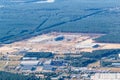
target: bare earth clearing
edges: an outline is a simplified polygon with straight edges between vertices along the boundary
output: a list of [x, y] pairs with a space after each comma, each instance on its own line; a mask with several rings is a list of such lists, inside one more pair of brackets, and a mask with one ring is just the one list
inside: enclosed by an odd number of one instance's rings
[[[71, 52], [72, 53], [84, 51], [86, 52], [90, 52], [94, 50], [107, 49], [120, 49], [120, 44], [108, 43], [97, 43], [92, 39], [94, 39], [103, 35], [104, 34], [93, 34], [77, 33], [59, 33], [54, 32], [46, 34], [45, 34], [38, 36], [33, 37], [29, 39], [17, 42], [11, 44], [7, 44], [1, 47], [0, 48], [0, 53], [5, 53], [10, 52], [8, 53], [16, 52], [25, 51], [23, 50], [28, 51], [37, 52], [39, 51], [50, 52], [64, 54], [62, 53], [67, 53]], [[61, 37], [62, 35], [64, 38], [64, 40], [59, 41], [55, 41], [55, 38]], [[99, 45], [99, 47], [97, 48], [93, 48], [94, 45]]]

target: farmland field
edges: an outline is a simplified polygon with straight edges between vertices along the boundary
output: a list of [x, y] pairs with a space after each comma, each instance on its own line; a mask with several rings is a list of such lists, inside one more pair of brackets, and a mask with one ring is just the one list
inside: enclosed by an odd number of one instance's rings
[[106, 35], [100, 38], [96, 39], [96, 41], [101, 42], [103, 42], [120, 43], [120, 0], [55, 0], [55, 2], [49, 3], [39, 3], [40, 0], [0, 0], [0, 43], [10, 43], [15, 41], [24, 39], [30, 37], [40, 34], [49, 32], [53, 31], [64, 32], [74, 32], [93, 33], [102, 33], [106, 34]]

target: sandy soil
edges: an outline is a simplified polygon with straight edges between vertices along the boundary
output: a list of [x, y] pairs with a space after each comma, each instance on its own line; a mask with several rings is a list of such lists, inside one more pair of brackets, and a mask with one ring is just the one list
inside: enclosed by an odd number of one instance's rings
[[[36, 52], [41, 51], [47, 52], [60, 53], [67, 53], [71, 52], [71, 53], [84, 51], [86, 52], [90, 52], [94, 50], [107, 49], [120, 49], [120, 44], [108, 43], [96, 43], [93, 39], [101, 36], [103, 34], [91, 34], [75, 33], [58, 33], [55, 32], [51, 33], [45, 34], [30, 38], [30, 39], [25, 40], [21, 41], [6, 45], [2, 47], [0, 47], [0, 53], [5, 53], [9, 52], [10, 53], [23, 51], [24, 50]], [[55, 38], [59, 36], [64, 36], [65, 38], [64, 40], [60, 41], [55, 41]], [[93, 45], [95, 45], [98, 44], [101, 46], [97, 48], [93, 48]]]
[[113, 68], [106, 67], [98, 69], [100, 70], [107, 71], [116, 72], [120, 72], [120, 68]]

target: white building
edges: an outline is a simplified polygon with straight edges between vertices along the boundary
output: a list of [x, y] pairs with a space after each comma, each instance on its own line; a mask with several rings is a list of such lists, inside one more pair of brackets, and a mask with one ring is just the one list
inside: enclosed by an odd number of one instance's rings
[[120, 60], [120, 54], [119, 52], [118, 57]]
[[24, 65], [36, 65], [40, 62], [36, 60], [37, 61], [23, 61], [19, 64]]
[[20, 64], [20, 69], [23, 71], [31, 71], [36, 70], [37, 66], [39, 63], [39, 61], [22, 61]]
[[96, 73], [95, 75], [91, 76], [91, 80], [120, 80], [120, 73]]

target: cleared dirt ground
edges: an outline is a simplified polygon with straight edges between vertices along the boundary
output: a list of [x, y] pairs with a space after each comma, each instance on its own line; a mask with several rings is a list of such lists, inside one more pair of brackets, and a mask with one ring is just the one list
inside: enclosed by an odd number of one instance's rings
[[[107, 49], [120, 49], [120, 44], [108, 43], [97, 43], [92, 39], [94, 39], [103, 35], [104, 34], [93, 34], [77, 33], [59, 33], [53, 32], [51, 33], [45, 34], [33, 37], [29, 39], [21, 41], [6, 45], [2, 47], [0, 47], [0, 51], [1, 53], [5, 53], [10, 52], [8, 53], [19, 52], [25, 50], [35, 52], [42, 51], [47, 52], [60, 53], [60, 54], [72, 52], [71, 53], [86, 51], [84, 52], [90, 52], [94, 50]], [[55, 37], [56, 38], [60, 36], [64, 36], [64, 40], [60, 41], [55, 41]], [[94, 44], [95, 46], [96, 44], [101, 45], [97, 48], [93, 48]]]

